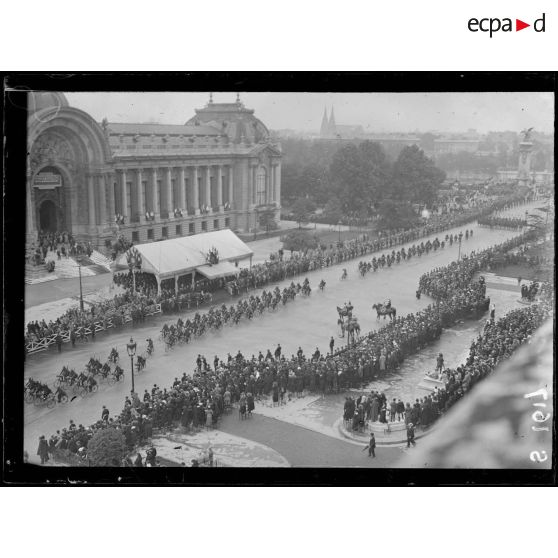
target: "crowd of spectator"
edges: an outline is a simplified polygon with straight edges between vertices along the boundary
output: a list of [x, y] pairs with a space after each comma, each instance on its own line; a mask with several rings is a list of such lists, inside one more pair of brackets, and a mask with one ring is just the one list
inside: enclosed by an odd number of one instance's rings
[[515, 350], [530, 339], [535, 330], [550, 316], [551, 305], [549, 300], [543, 300], [538, 304], [511, 311], [497, 321], [488, 321], [484, 331], [472, 342], [466, 362], [456, 368], [444, 368], [439, 376], [442, 387], [435, 387], [432, 393], [405, 403], [398, 397], [389, 401], [383, 392], [372, 391], [368, 394], [362, 394], [356, 399], [351, 396], [346, 397], [343, 416], [346, 426], [353, 430], [363, 430], [367, 421], [387, 423], [404, 420], [405, 424], [425, 428], [429, 426], [456, 403], [480, 381], [489, 375], [500, 362], [510, 357]]
[[[420, 281], [420, 288], [430, 293], [439, 300], [423, 310], [401, 317], [359, 339], [356, 345], [323, 355], [318, 349], [307, 357], [301, 348], [287, 359], [279, 344], [275, 350], [248, 357], [239, 352], [222, 360], [215, 356], [212, 367], [202, 355], [198, 356], [194, 372], [191, 376], [184, 372], [168, 390], [154, 385], [151, 393], [146, 390], [142, 397], [134, 393], [125, 400], [124, 410], [112, 421], [101, 421], [89, 429], [90, 434], [97, 428], [115, 427], [123, 430], [130, 452], [137, 444], [147, 441], [154, 429], [170, 428], [180, 423], [186, 429], [215, 425], [226, 408], [235, 403], [249, 412], [258, 398], [270, 396], [274, 404], [279, 404], [287, 398], [299, 396], [305, 391], [324, 394], [361, 386], [368, 380], [398, 367], [404, 359], [439, 337], [443, 328], [471, 315], [485, 312], [489, 306], [483, 278], [473, 282], [472, 277], [498, 252], [513, 249], [531, 233], [525, 233], [516, 238], [424, 275]], [[508, 314], [497, 322], [492, 318], [481, 337], [472, 345], [467, 364], [454, 370], [445, 369], [441, 376], [447, 387], [411, 404], [405, 404], [405, 421], [427, 425], [462, 396], [475, 382], [484, 377], [526, 339], [548, 315], [550, 305], [544, 302]], [[387, 401], [378, 407], [378, 417], [383, 420], [387, 411]], [[367, 409], [367, 399], [361, 401], [354, 410]], [[88, 429], [76, 429], [83, 442]], [[396, 415], [401, 412], [401, 405], [395, 401]], [[376, 397], [371, 394], [370, 406]]]
[[46, 263], [46, 259], [49, 252], [55, 252], [59, 261], [63, 258], [76, 257], [83, 255], [90, 256], [93, 250], [91, 243], [77, 242], [71, 234], [65, 231], [48, 232], [42, 231], [38, 233], [36, 242], [32, 243], [29, 250], [28, 261], [34, 265], [41, 265]]
[[26, 327], [25, 341], [26, 347], [33, 343], [48, 337], [56, 336], [60, 338], [69, 335], [73, 345], [78, 340], [87, 341], [89, 336], [95, 337], [95, 323], [99, 324], [106, 330], [111, 320], [113, 326], [125, 324], [129, 316], [134, 321], [143, 320], [155, 303], [152, 299], [141, 295], [133, 296], [129, 293], [115, 295], [112, 299], [94, 304], [82, 311], [77, 307], [71, 308], [55, 320], [51, 320], [47, 323], [46, 319], [29, 322]]

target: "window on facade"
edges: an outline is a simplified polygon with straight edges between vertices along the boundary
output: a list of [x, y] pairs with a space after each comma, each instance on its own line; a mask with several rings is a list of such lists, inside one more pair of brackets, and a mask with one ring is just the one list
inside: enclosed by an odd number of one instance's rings
[[176, 225], [176, 236], [182, 236], [182, 226], [180, 225]]
[[162, 237], [164, 238], [168, 238], [168, 227], [162, 227]]
[[132, 242], [139, 242], [139, 231], [133, 231], [132, 234]]
[[219, 230], [219, 220], [217, 219], [215, 220], [214, 221], [213, 226], [214, 230]]
[[230, 218], [225, 218], [225, 227], [230, 228]]
[[202, 221], [201, 225], [202, 231], [207, 231], [207, 221]]
[[195, 228], [194, 223], [190, 223], [189, 226], [189, 234], [194, 234], [195, 230]]
[[263, 205], [266, 201], [266, 171], [264, 167], [260, 167], [257, 172], [256, 179], [256, 205]]
[[147, 232], [147, 236], [148, 240], [153, 240], [154, 238], [154, 230], [152, 229], [148, 229]]

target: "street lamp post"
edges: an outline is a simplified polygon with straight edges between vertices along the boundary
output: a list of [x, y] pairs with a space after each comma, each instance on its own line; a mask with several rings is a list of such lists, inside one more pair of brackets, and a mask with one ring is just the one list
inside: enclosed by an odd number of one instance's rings
[[131, 366], [132, 388], [132, 393], [135, 393], [135, 389], [134, 368], [134, 357], [136, 353], [137, 344], [133, 341], [133, 338], [130, 338], [130, 342], [127, 345], [127, 352], [131, 359]]
[[341, 221], [339, 221], [338, 224], [338, 231], [339, 235], [338, 242], [341, 243]]
[[79, 273], [79, 277], [80, 295], [80, 309], [83, 313], [84, 309], [83, 295], [82, 288], [82, 284], [81, 263], [81, 258], [79, 255], [77, 259]]
[[129, 269], [132, 274], [133, 284], [133, 290], [134, 296], [136, 293], [136, 282], [135, 275], [137, 270], [141, 270], [142, 260], [141, 255], [135, 248], [131, 248], [127, 254], [127, 261]]

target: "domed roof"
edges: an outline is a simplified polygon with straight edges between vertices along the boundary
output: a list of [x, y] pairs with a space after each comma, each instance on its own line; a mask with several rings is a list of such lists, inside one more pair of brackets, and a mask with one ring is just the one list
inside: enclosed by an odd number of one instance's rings
[[60, 92], [44, 91], [33, 91], [28, 93], [28, 111], [31, 113], [48, 108], [59, 108], [68, 107], [69, 104], [64, 94]]
[[243, 141], [247, 143], [257, 143], [269, 140], [269, 131], [262, 121], [254, 116], [254, 109], [247, 109], [238, 98], [236, 103], [214, 103], [211, 99], [204, 109], [196, 109], [196, 115], [186, 122], [186, 126], [210, 126], [220, 131], [220, 133], [227, 136], [232, 143], [239, 143]]

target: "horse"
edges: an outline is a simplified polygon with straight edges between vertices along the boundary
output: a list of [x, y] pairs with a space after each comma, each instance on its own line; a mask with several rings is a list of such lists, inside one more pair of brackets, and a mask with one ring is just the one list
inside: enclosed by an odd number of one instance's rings
[[319, 284], [319, 287], [321, 291], [323, 291], [326, 285], [326, 282], [322, 279]]
[[349, 344], [354, 344], [357, 338], [360, 334], [360, 326], [356, 318], [349, 318], [347, 325], [346, 324], [347, 337]]
[[372, 308], [376, 310], [377, 314], [377, 319], [379, 320], [382, 315], [385, 319], [388, 315], [391, 321], [392, 320], [396, 317], [396, 307], [392, 307], [386, 308], [384, 305], [377, 303], [373, 305], [372, 304]]

